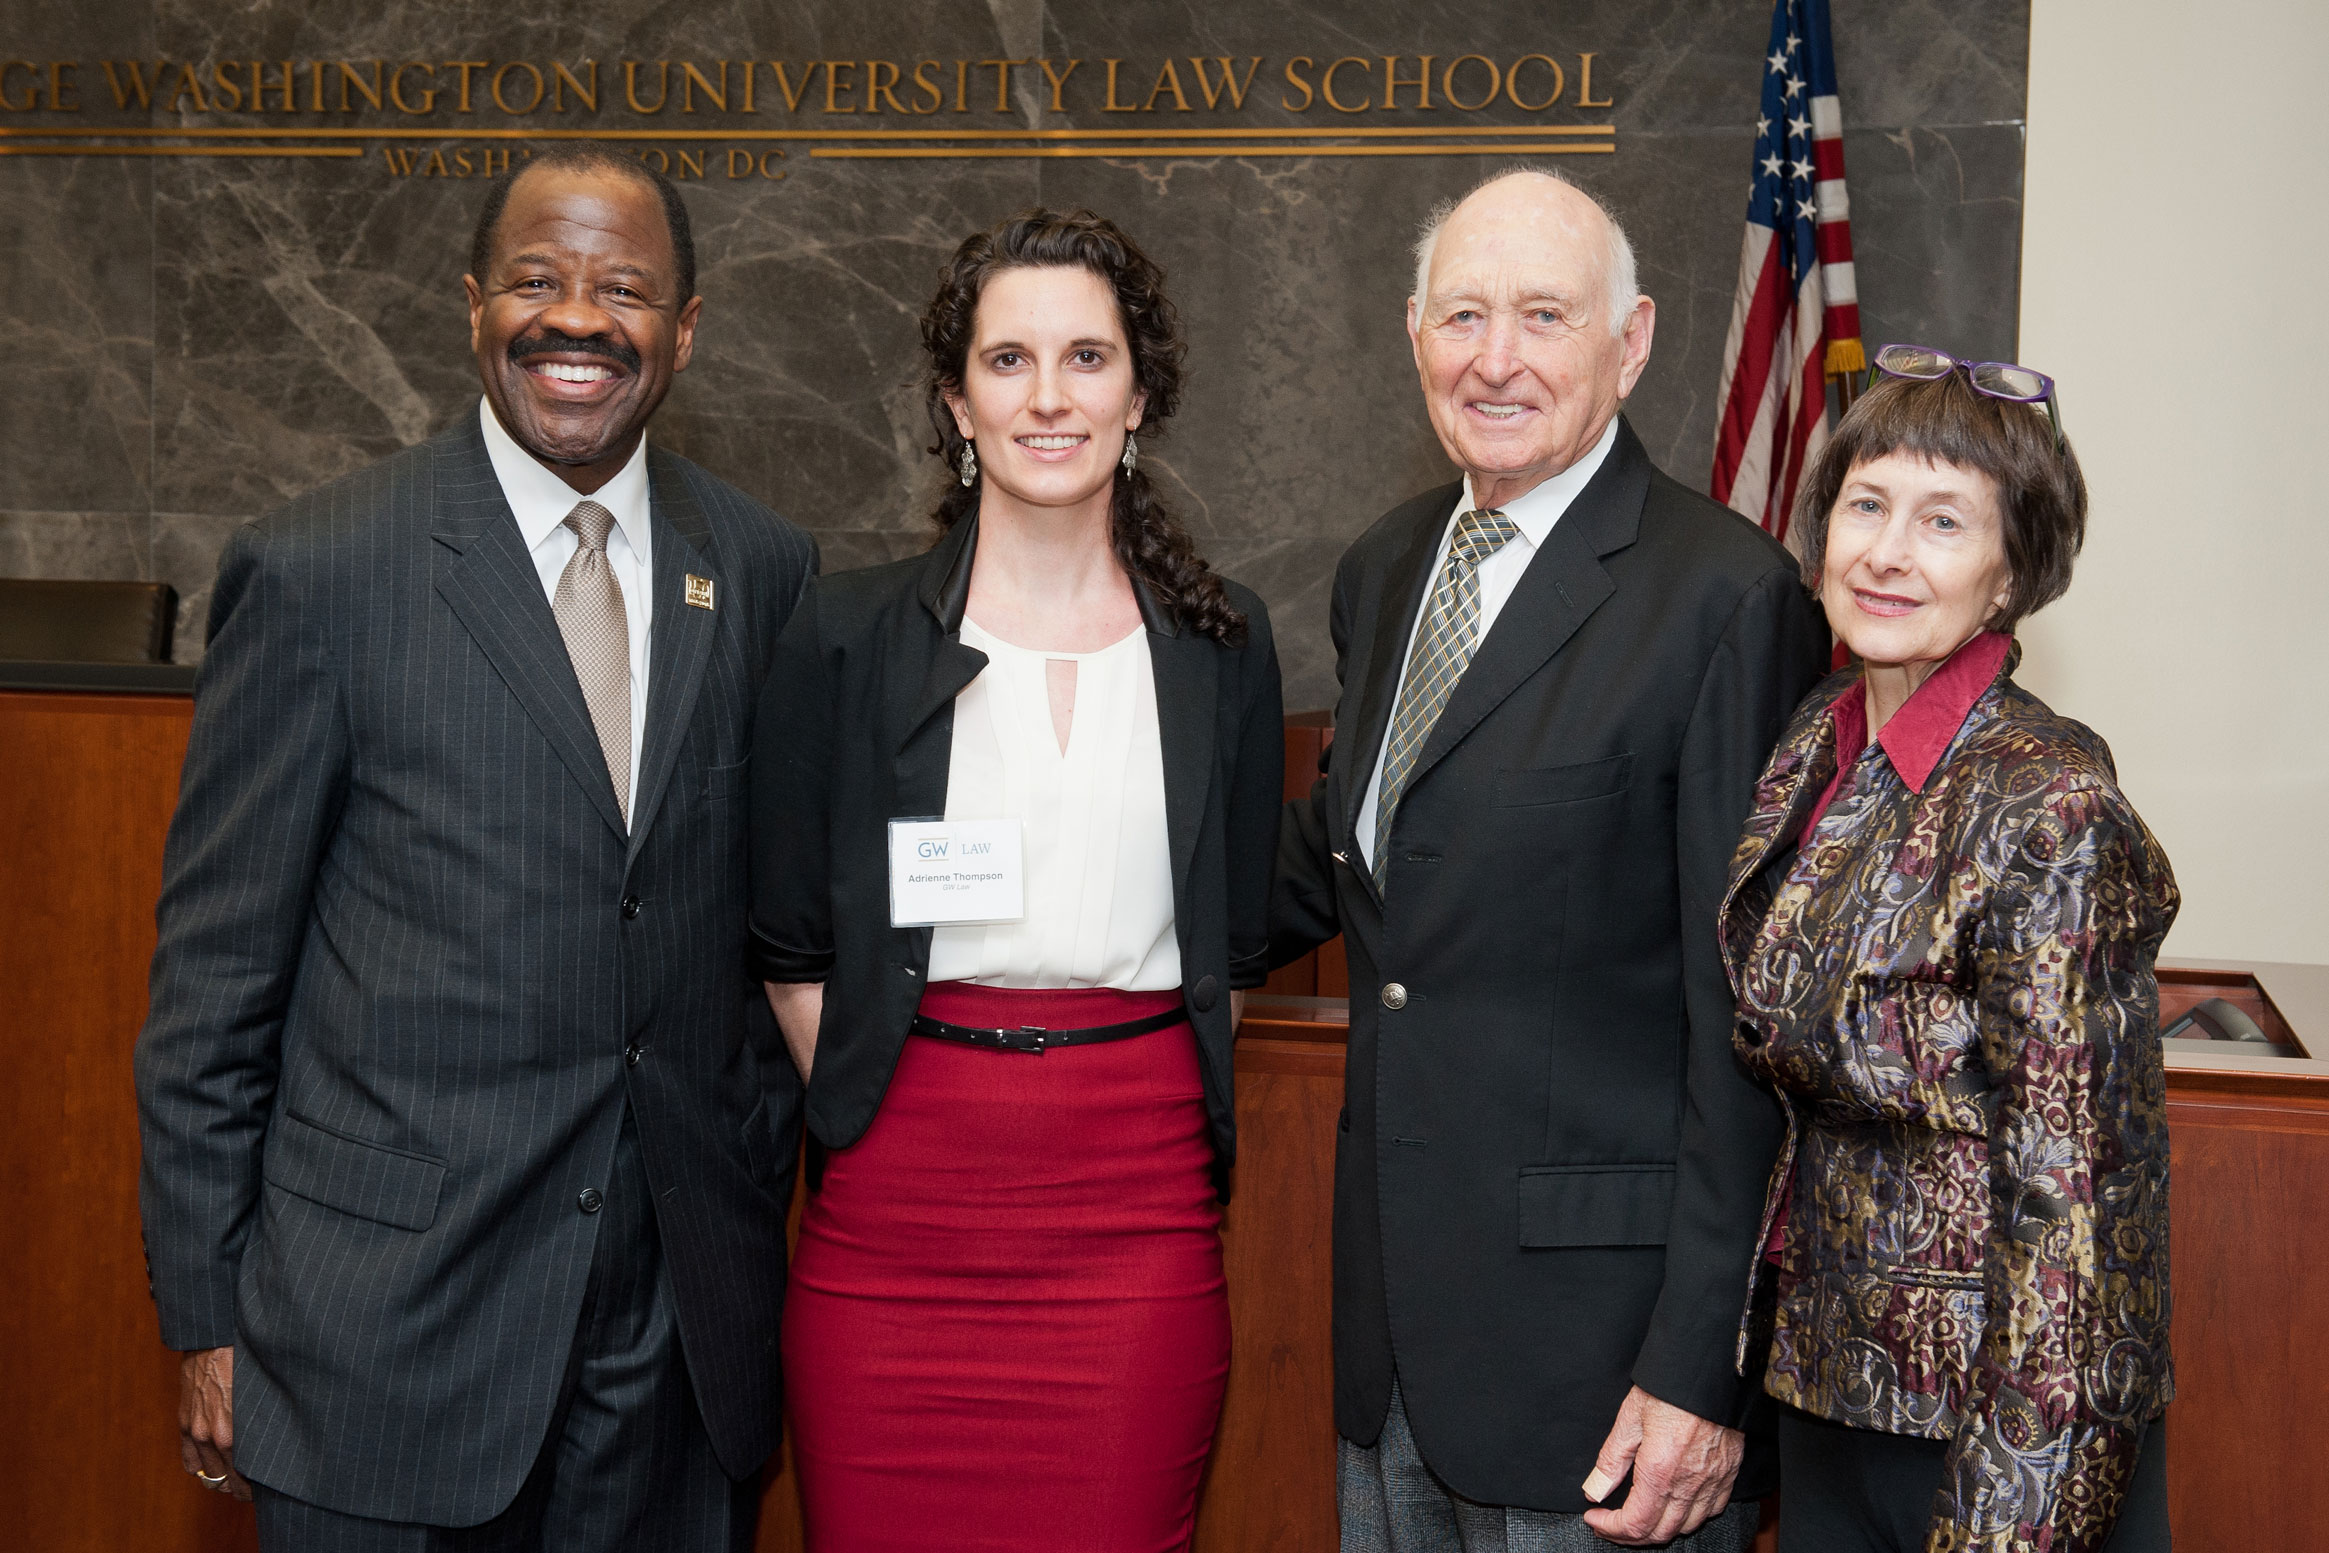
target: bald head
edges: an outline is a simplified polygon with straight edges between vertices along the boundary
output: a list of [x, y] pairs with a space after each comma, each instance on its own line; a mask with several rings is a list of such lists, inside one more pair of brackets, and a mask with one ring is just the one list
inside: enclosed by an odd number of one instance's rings
[[1597, 202], [1561, 178], [1532, 170], [1492, 178], [1433, 222], [1419, 245], [1417, 293], [1408, 301], [1408, 326], [1427, 407], [1444, 449], [1469, 478], [1475, 503], [1498, 507], [1579, 462], [1601, 442], [1648, 361], [1655, 306], [1636, 292], [1631, 251], [1615, 222]]
[[1638, 293], [1636, 261], [1629, 239], [1605, 206], [1556, 172], [1535, 168], [1517, 168], [1489, 177], [1462, 199], [1441, 205], [1432, 214], [1414, 245], [1415, 271], [1411, 301], [1420, 303], [1428, 294], [1434, 258], [1451, 226], [1459, 242], [1473, 242], [1483, 233], [1507, 235], [1513, 243], [1597, 250], [1601, 258], [1599, 281], [1611, 333], [1621, 333]]

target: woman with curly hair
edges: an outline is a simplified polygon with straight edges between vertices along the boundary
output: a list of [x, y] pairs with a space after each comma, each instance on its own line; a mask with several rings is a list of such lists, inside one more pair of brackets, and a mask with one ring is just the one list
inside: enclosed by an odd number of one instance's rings
[[[1211, 572], [1157, 496], [1138, 451], [1177, 406], [1183, 343], [1158, 268], [1110, 221], [1031, 209], [960, 245], [923, 320], [930, 413], [951, 482], [934, 515], [942, 536], [925, 556], [824, 580], [796, 612], [768, 678], [752, 766], [754, 943], [785, 1040], [805, 1078], [817, 1166], [787, 1298], [783, 1360], [809, 1544], [814, 1549], [1164, 1550], [1185, 1547], [1226, 1376], [1229, 1337], [1215, 1189], [1232, 1156], [1231, 1051], [1237, 991], [1261, 983], [1283, 749], [1278, 669], [1262, 603]], [[932, 848], [986, 848], [960, 875]]]
[[1913, 346], [1885, 346], [1869, 389], [1812, 464], [1796, 509], [1805, 580], [1856, 661], [1812, 692], [1771, 756], [1733, 864], [1720, 935], [1739, 1011], [1737, 1054], [1787, 1102], [1790, 1136], [1773, 1176], [1740, 1348], [1780, 1407], [1781, 1553], [2131, 1553], [2168, 1546], [2160, 1414], [2169, 1399], [2168, 1152], [2155, 959], [2180, 901], [2167, 859], [2117, 784], [2107, 745], [2015, 684], [2015, 624], [2065, 591], [2084, 532], [2088, 494], [2042, 373]]

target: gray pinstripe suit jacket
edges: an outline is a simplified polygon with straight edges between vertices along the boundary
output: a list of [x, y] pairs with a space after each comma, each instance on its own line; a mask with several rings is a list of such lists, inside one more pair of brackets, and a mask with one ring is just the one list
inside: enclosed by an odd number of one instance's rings
[[[470, 414], [431, 440], [335, 482], [240, 530], [222, 556], [179, 806], [169, 834], [150, 1016], [136, 1047], [147, 1261], [168, 1347], [236, 1346], [237, 1465], [275, 1490], [352, 1515], [456, 1525], [485, 1520], [510, 1501], [540, 1449], [570, 1350], [599, 1222], [579, 1194], [605, 1183], [626, 1095], [637, 1120], [691, 1378], [720, 1461], [739, 1477], [762, 1461], [778, 1434], [777, 1330], [798, 1084], [746, 965], [744, 783], [754, 712], [775, 640], [817, 564], [804, 534], [683, 459], [649, 450], [656, 602], [635, 830], [626, 837], [589, 715], [550, 608]], [[712, 611], [682, 601], [688, 574], [713, 580]]]

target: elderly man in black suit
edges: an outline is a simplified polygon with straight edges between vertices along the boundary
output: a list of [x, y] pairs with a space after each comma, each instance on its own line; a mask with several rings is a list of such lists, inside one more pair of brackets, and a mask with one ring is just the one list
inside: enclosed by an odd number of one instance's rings
[[1343, 691], [1325, 777], [1287, 812], [1272, 922], [1276, 960], [1343, 933], [1353, 986], [1347, 1096], [1336, 1169], [1334, 1342], [1345, 1550], [1563, 1549], [1658, 1542], [1723, 1553], [1752, 1538], [1758, 1477], [1738, 1479], [1749, 1390], [1733, 1370], [1737, 1317], [1781, 1113], [1731, 1056], [1732, 1009], [1714, 933], [1726, 871], [1760, 768], [1787, 716], [1824, 667], [1826, 635], [1787, 552], [1758, 529], [1658, 472], [1620, 412], [1650, 356], [1654, 305], [1636, 291], [1631, 247], [1607, 211], [1557, 176], [1525, 170], [1489, 181], [1426, 230], [1407, 318], [1430, 420], [1464, 479], [1395, 506], [1352, 546], [1338, 568], [1331, 610]]
[[488, 197], [465, 282], [485, 402], [430, 440], [341, 479], [238, 531], [221, 560], [179, 807], [169, 837], [149, 1019], [136, 1048], [146, 1244], [164, 1344], [183, 1351], [183, 1463], [212, 1487], [256, 1499], [263, 1549], [739, 1549], [752, 1541], [756, 1471], [778, 1437], [777, 1329], [798, 1087], [746, 970], [744, 764], [772, 644], [815, 569], [813, 545], [754, 500], [642, 439], [646, 423], [689, 358], [700, 311], [686, 211], [670, 185], [619, 153], [577, 147], [538, 155]]

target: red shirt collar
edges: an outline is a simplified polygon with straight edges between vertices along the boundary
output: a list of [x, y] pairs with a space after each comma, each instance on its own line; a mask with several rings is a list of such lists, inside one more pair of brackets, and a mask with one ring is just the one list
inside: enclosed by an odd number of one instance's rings
[[[1877, 738], [1892, 766], [1910, 788], [1920, 793], [1979, 699], [1995, 681], [2012, 647], [2010, 635], [1986, 630], [1964, 644], [1922, 683], [1882, 729]], [[1833, 703], [1839, 772], [1855, 761], [1867, 744], [1865, 681]]]

